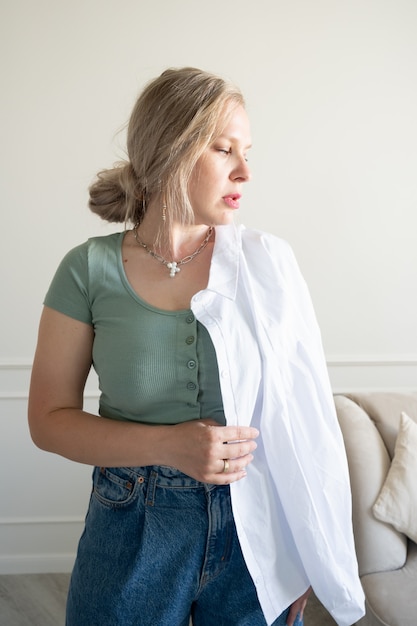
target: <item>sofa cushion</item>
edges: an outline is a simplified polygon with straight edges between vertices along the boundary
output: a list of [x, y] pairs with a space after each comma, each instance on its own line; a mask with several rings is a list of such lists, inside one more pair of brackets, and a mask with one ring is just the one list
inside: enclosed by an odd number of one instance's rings
[[347, 454], [352, 492], [353, 526], [360, 575], [400, 568], [404, 565], [407, 557], [407, 538], [392, 526], [381, 522], [375, 518], [372, 508], [381, 490], [390, 467], [391, 460], [377, 427], [365, 411], [352, 400], [344, 395], [335, 395], [335, 403]]
[[416, 591], [417, 569], [417, 545], [411, 541], [407, 561], [404, 567], [390, 572], [383, 572], [365, 576], [361, 580], [366, 597], [366, 617], [359, 621], [357, 626], [362, 624], [379, 626], [383, 625], [398, 626], [416, 626], [417, 620], [417, 596]]
[[356, 393], [345, 394], [362, 408], [369, 416], [375, 424], [383, 440], [391, 458], [393, 459], [396, 440], [400, 424], [400, 417], [402, 412], [406, 412], [409, 417], [417, 422], [417, 393], [391, 392], [356, 392]]
[[380, 493], [373, 507], [373, 511], [376, 518], [384, 522], [391, 524], [398, 530], [417, 542], [417, 430], [417, 424], [403, 412], [401, 416], [400, 430], [397, 437], [393, 459], [387, 477]]

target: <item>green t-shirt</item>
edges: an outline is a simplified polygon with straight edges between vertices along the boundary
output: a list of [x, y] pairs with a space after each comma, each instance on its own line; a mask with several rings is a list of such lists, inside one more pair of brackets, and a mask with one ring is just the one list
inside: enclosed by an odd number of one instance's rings
[[70, 251], [62, 261], [53, 279], [44, 301], [47, 306], [94, 327], [93, 365], [98, 375], [100, 391], [99, 414], [110, 418], [158, 424], [172, 424], [209, 417], [224, 425], [225, 421], [220, 388], [216, 354], [208, 332], [195, 318], [191, 310], [167, 311], [156, 308], [143, 301], [130, 286], [123, 267], [121, 249], [124, 232], [107, 236], [93, 238]]

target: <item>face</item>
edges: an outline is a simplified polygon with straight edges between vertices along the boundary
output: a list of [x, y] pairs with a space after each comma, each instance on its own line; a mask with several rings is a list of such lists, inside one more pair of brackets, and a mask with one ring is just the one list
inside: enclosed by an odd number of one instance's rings
[[233, 111], [220, 136], [209, 146], [198, 160], [191, 177], [189, 188], [189, 196], [194, 213], [196, 224], [219, 225], [231, 223], [235, 210], [239, 209], [239, 203], [242, 193], [243, 183], [248, 182], [251, 176], [247, 161], [247, 153], [251, 144], [249, 119], [243, 106], [237, 106]]

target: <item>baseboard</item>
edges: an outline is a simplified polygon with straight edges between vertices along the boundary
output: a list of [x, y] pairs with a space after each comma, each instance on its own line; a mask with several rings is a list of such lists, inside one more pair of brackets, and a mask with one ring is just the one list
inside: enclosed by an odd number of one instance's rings
[[0, 575], [27, 574], [58, 573], [70, 573], [73, 567], [75, 557], [75, 553], [61, 554], [57, 553], [52, 555], [39, 554], [0, 556]]
[[78, 543], [84, 527], [84, 521], [69, 517], [53, 517], [41, 519], [27, 517], [27, 518], [4, 519], [0, 521], [0, 574], [47, 573], [70, 572], [73, 566]]

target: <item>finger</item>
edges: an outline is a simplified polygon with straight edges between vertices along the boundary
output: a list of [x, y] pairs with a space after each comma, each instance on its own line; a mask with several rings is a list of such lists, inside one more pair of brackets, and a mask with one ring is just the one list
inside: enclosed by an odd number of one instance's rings
[[225, 458], [219, 461], [219, 465], [220, 469], [218, 473], [227, 474], [231, 477], [239, 475], [239, 477], [242, 477], [241, 474], [244, 473], [246, 474], [246, 469], [249, 464], [253, 461], [254, 457], [252, 454], [249, 454], [237, 459], [230, 460]]
[[221, 436], [224, 442], [236, 442], [250, 440], [255, 439], [259, 436], [259, 432], [256, 428], [252, 427], [244, 427], [226, 426], [221, 428]]
[[221, 470], [222, 473], [227, 473], [230, 469], [230, 463], [228, 459], [223, 459], [223, 466]]
[[202, 423], [206, 425], [211, 433], [211, 434], [215, 439], [224, 443], [228, 442], [249, 440], [257, 438], [259, 435], [258, 429], [251, 427], [225, 426], [221, 426], [218, 424], [212, 422], [214, 421], [206, 418], [199, 421], [200, 425]]
[[257, 443], [253, 440], [245, 440], [247, 441], [229, 442], [225, 442], [220, 453], [224, 459], [240, 459], [245, 457], [253, 452], [257, 447]]

